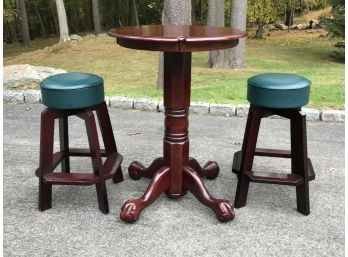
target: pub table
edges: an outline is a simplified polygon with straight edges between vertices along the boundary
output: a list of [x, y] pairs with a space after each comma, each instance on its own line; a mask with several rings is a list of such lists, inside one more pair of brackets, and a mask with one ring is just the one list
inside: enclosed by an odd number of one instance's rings
[[234, 218], [234, 209], [229, 201], [212, 197], [206, 189], [200, 177], [216, 178], [220, 170], [216, 162], [210, 160], [202, 167], [196, 159], [189, 157], [189, 137], [188, 132], [189, 122], [188, 118], [189, 114], [191, 82], [191, 60], [192, 52], [216, 50], [235, 47], [238, 43], [239, 38], [245, 37], [247, 33], [234, 29], [219, 27], [175, 25], [146, 25], [117, 28], [112, 29], [108, 32], [109, 36], [117, 38], [117, 43], [124, 47], [133, 49], [164, 52], [164, 103], [165, 111], [163, 149], [163, 157], [156, 158], [148, 167], [144, 167], [140, 162], [134, 161], [129, 167], [129, 174], [132, 179], [139, 179], [143, 177], [152, 178], [151, 182], [141, 198], [126, 201], [121, 209], [120, 218], [126, 222], [135, 222], [139, 217], [141, 211], [152, 203], [164, 192], [170, 197], [174, 198], [179, 197], [190, 191], [199, 201], [213, 210], [220, 221], [228, 221]]

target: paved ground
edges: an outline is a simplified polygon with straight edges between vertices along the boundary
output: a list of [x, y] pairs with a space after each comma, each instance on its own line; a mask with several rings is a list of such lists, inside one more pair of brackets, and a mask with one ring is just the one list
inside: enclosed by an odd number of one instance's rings
[[[44, 212], [37, 211], [38, 181], [33, 172], [38, 166], [39, 143], [39, 114], [43, 107], [39, 105], [4, 105], [4, 256], [230, 256], [344, 256], [344, 123], [308, 122], [308, 146], [317, 177], [310, 185], [311, 215], [306, 217], [295, 211], [295, 188], [283, 186], [251, 184], [247, 207], [236, 210], [236, 219], [228, 223], [219, 223], [213, 212], [201, 204], [190, 194], [174, 201], [163, 195], [151, 206], [145, 210], [136, 224], [125, 224], [118, 217], [121, 206], [127, 199], [141, 195], [148, 183], [148, 178], [133, 182], [126, 173], [127, 167], [133, 159], [139, 160], [147, 164], [155, 157], [161, 155], [163, 127], [163, 113], [110, 110], [115, 134], [119, 150], [124, 157], [123, 167], [126, 181], [117, 185], [107, 182], [111, 213], [105, 216], [98, 211], [94, 187], [54, 186], [53, 191], [53, 208]], [[190, 153], [200, 161], [217, 160], [222, 171], [216, 180], [204, 182], [212, 195], [233, 201], [236, 187], [236, 177], [231, 172], [232, 154], [240, 149], [246, 118], [230, 117], [219, 117], [190, 115]], [[268, 119], [262, 123], [259, 146], [289, 148], [289, 135], [288, 120]], [[289, 171], [289, 160], [256, 158], [255, 169], [280, 170]], [[71, 144], [75, 146], [86, 146], [86, 138], [81, 120], [75, 119], [71, 129]], [[85, 159], [73, 159], [73, 169], [86, 170], [91, 164]], [[132, 136], [133, 131], [141, 133]]]

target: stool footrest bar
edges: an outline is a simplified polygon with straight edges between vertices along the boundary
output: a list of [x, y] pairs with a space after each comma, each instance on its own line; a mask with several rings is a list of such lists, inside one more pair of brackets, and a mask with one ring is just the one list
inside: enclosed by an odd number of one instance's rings
[[96, 174], [90, 173], [48, 173], [43, 176], [44, 182], [45, 183], [49, 184], [66, 185], [91, 185], [95, 184], [99, 182], [99, 178]]
[[[70, 148], [69, 151], [69, 156], [81, 156], [90, 157], [92, 155], [89, 149]], [[101, 153], [102, 157], [107, 157], [107, 155], [105, 149], [101, 149]]]
[[256, 148], [255, 151], [255, 156], [265, 156], [272, 157], [287, 158], [291, 158], [291, 151], [287, 150], [268, 149], [263, 148]]
[[245, 172], [244, 174], [249, 177], [249, 178], [251, 182], [260, 183], [275, 184], [284, 185], [297, 186], [303, 184], [303, 178], [297, 175], [293, 174], [274, 173], [266, 172], [261, 172], [251, 171], [249, 172]]

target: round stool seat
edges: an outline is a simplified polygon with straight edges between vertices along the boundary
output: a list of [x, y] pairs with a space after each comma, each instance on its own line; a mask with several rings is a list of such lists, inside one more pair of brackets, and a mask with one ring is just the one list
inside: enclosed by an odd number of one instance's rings
[[264, 74], [257, 75], [248, 79], [247, 84], [248, 82], [247, 98], [250, 103], [257, 106], [269, 108], [287, 109], [292, 108], [299, 108], [306, 105], [309, 100], [309, 96], [311, 81], [303, 77], [297, 75], [281, 73], [266, 73]]
[[86, 73], [77, 73], [73, 72], [71, 73], [66, 73], [54, 75], [46, 78], [40, 83], [43, 104], [50, 108], [57, 109], [77, 109], [84, 108], [96, 105], [104, 101], [104, 94], [103, 79], [97, 75]]

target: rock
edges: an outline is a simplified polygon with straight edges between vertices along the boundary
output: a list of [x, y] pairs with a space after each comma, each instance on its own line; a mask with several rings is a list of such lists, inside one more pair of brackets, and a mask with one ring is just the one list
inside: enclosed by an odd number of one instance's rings
[[234, 116], [236, 113], [236, 107], [235, 105], [223, 104], [211, 104], [210, 107], [210, 114], [216, 116]]
[[238, 106], [237, 104], [236, 116], [243, 117], [247, 116], [249, 111], [249, 105], [243, 104], [239, 104]]
[[289, 27], [284, 24], [278, 23], [277, 24], [276, 22], [275, 27], [281, 30], [287, 30], [288, 28]]
[[123, 109], [133, 109], [133, 104], [134, 100], [130, 98], [125, 97], [113, 96], [114, 97], [110, 97], [110, 106], [113, 107]]
[[334, 110], [322, 110], [321, 115], [321, 120], [323, 121], [327, 121], [344, 122], [345, 120], [345, 113], [344, 111]]
[[319, 28], [319, 21], [314, 19], [313, 19], [309, 21], [309, 27], [310, 29], [314, 29]]
[[80, 41], [84, 39], [80, 36], [76, 34], [72, 34], [71, 36], [70, 34], [70, 40], [75, 41]]
[[145, 111], [158, 111], [158, 100], [142, 99], [135, 99], [134, 102], [134, 109]]
[[310, 108], [302, 108], [301, 110], [306, 116], [306, 120], [309, 121], [319, 121], [320, 119], [320, 111], [316, 109]]
[[292, 29], [296, 29], [297, 25], [295, 24], [291, 25], [289, 27], [290, 31]]
[[302, 24], [297, 24], [296, 27], [296, 29], [300, 30], [304, 30], [309, 28], [309, 25], [305, 23], [300, 23]]
[[200, 114], [209, 114], [209, 104], [207, 103], [195, 102], [191, 102], [190, 107], [190, 109], [189, 109], [191, 113]]
[[28, 90], [24, 91], [24, 99], [25, 103], [39, 103], [41, 100], [41, 91], [39, 90]]
[[3, 101], [7, 103], [14, 103], [18, 104], [20, 103], [24, 103], [24, 96], [22, 91], [21, 91], [8, 90], [3, 92]]
[[4, 89], [17, 89], [15, 90], [24, 89], [39, 89], [39, 83], [45, 78], [52, 75], [62, 73], [66, 73], [66, 71], [64, 70], [38, 66], [34, 66], [27, 64], [20, 65], [15, 65], [5, 66], [3, 70], [3, 83]]
[[277, 29], [275, 25], [271, 24], [267, 24], [269, 25], [266, 25], [262, 28], [265, 30], [273, 30]]
[[162, 99], [160, 102], [159, 100], [158, 111], [160, 112], [164, 112], [165, 108], [164, 107], [164, 103]]

